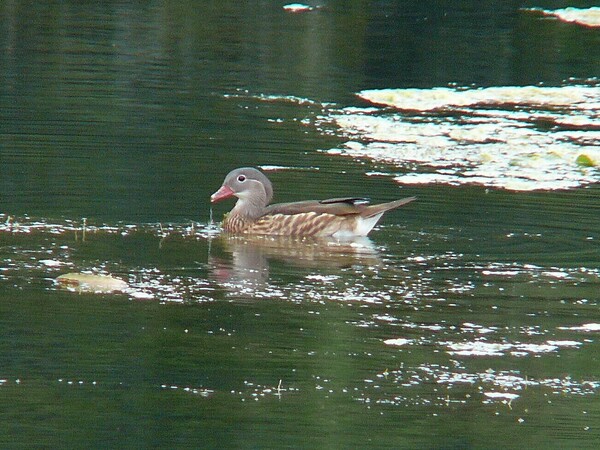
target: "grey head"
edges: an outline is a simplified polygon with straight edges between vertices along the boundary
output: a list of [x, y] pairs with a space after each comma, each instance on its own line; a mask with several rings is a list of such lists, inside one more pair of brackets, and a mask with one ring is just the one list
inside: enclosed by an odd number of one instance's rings
[[220, 189], [211, 196], [211, 202], [215, 203], [221, 200], [234, 196], [238, 198], [238, 205], [235, 207], [263, 208], [271, 202], [273, 195], [273, 189], [270, 180], [260, 171], [254, 168], [248, 167], [234, 169], [228, 173]]

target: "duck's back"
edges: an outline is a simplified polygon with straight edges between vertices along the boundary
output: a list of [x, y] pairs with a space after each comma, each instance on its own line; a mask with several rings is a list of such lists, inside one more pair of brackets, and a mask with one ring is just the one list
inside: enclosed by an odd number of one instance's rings
[[356, 214], [360, 214], [369, 203], [369, 200], [365, 198], [353, 198], [345, 198], [321, 200], [313, 200], [285, 203], [280, 203], [267, 206], [265, 210], [265, 215], [272, 214], [293, 215], [307, 213], [328, 214], [339, 216], [343, 216]]

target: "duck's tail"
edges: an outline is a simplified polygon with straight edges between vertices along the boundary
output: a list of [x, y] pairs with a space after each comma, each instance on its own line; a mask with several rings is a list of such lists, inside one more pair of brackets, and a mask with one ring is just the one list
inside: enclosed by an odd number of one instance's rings
[[414, 197], [409, 197], [393, 201], [390, 202], [367, 206], [361, 213], [361, 217], [368, 218], [376, 216], [380, 216], [384, 213], [391, 210], [398, 208], [411, 202], [417, 199]]

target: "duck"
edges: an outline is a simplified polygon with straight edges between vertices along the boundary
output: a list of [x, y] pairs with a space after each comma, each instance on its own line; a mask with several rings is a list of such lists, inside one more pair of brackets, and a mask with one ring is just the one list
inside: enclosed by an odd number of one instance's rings
[[335, 198], [323, 200], [313, 200], [271, 204], [273, 196], [273, 187], [271, 182], [263, 172], [253, 167], [236, 168], [227, 174], [221, 186], [210, 198], [212, 204], [236, 196], [237, 201], [234, 207], [225, 217], [221, 225], [225, 232], [232, 234], [349, 238], [367, 236], [385, 213], [414, 201], [417, 197], [409, 197], [385, 203], [371, 205], [368, 198], [357, 197]]

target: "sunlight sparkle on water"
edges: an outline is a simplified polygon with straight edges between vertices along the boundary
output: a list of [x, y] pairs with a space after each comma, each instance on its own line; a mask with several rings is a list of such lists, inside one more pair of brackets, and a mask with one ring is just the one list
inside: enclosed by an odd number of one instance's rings
[[582, 345], [582, 343], [573, 341], [549, 341], [545, 343], [498, 343], [478, 341], [472, 342], [453, 342], [441, 343], [448, 348], [447, 352], [451, 355], [462, 356], [503, 356], [507, 354], [519, 357], [532, 355], [542, 353], [556, 352], [560, 347], [576, 347]]
[[[573, 188], [600, 181], [600, 101], [600, 88], [596, 84], [558, 87], [513, 86], [472, 89], [443, 88], [421, 89], [387, 89], [363, 91], [357, 95], [369, 102], [397, 110], [382, 109], [375, 113], [372, 108], [358, 109], [354, 107], [331, 112], [320, 126], [327, 130], [327, 121], [333, 121], [339, 128], [339, 133], [349, 139], [343, 146], [328, 150], [329, 154], [361, 158], [389, 164], [393, 169], [388, 172], [400, 184], [425, 184], [440, 183], [453, 185], [472, 184], [515, 190], [545, 190]], [[382, 171], [373, 174], [386, 174]]]

